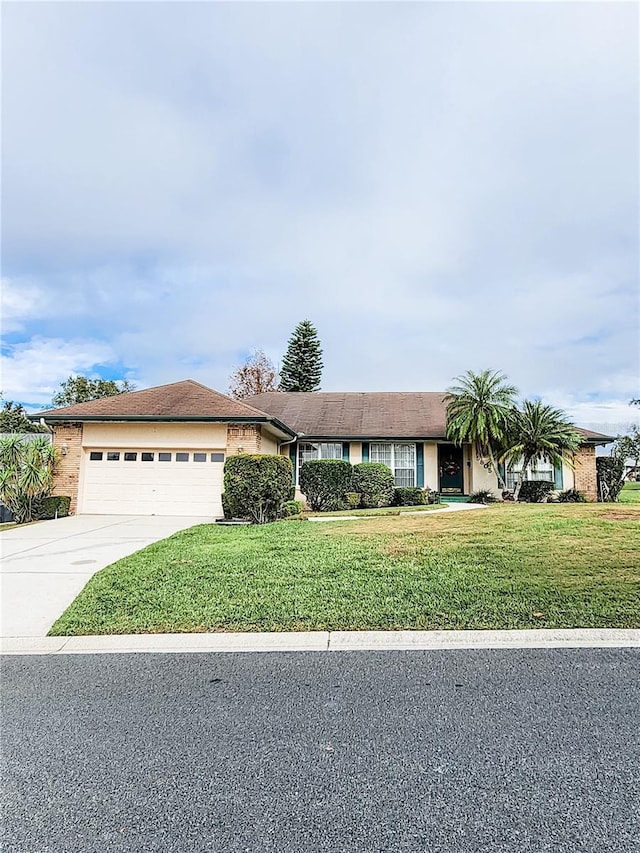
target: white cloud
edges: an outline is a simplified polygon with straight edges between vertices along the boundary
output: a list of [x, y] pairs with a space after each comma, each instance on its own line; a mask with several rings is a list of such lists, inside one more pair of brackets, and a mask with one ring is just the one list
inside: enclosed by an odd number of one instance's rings
[[58, 389], [59, 384], [73, 374], [79, 373], [90, 374], [96, 366], [106, 364], [113, 360], [113, 352], [109, 346], [92, 341], [33, 338], [28, 342], [7, 348], [0, 357], [0, 373], [2, 377], [2, 391], [5, 399], [25, 401], [33, 405], [50, 403], [52, 394]]
[[4, 255], [12, 280], [29, 284], [14, 293], [13, 328], [30, 336], [29, 320], [42, 319], [46, 336], [107, 340], [111, 358], [133, 369], [142, 385], [192, 376], [223, 390], [240, 353], [258, 346], [278, 358], [294, 325], [306, 316], [316, 323], [325, 349], [324, 388], [440, 389], [464, 369], [490, 366], [506, 370], [527, 396], [538, 394], [572, 406], [595, 396], [623, 406], [637, 382], [638, 158], [637, 9], [623, 4], [192, 4], [188, 15], [176, 4], [13, 4], [4, 14]]

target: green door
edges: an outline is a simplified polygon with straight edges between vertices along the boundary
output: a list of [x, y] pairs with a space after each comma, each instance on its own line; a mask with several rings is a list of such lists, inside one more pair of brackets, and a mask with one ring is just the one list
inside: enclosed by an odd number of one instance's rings
[[442, 494], [463, 494], [463, 476], [464, 472], [463, 463], [463, 448], [441, 443], [438, 447], [438, 453], [439, 475], [440, 480], [439, 491]]

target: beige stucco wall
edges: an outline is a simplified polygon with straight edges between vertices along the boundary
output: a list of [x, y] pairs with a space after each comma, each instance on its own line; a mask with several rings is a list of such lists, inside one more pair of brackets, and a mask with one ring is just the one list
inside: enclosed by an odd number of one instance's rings
[[439, 485], [438, 468], [437, 442], [424, 442], [424, 487], [434, 491], [438, 489]]
[[163, 447], [179, 449], [200, 448], [204, 449], [225, 450], [227, 446], [227, 426], [223, 424], [191, 423], [85, 423], [83, 434], [83, 447], [127, 447], [134, 448]]

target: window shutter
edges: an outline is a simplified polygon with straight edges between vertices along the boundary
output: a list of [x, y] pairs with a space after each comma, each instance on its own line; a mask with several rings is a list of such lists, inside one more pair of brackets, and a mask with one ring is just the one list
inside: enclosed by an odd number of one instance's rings
[[422, 488], [424, 487], [424, 444], [421, 442], [416, 444], [416, 483], [417, 487]]
[[369, 442], [363, 442], [362, 445], [362, 461], [364, 462], [368, 462], [369, 460]]
[[498, 470], [500, 475], [505, 482], [506, 484], [506, 473], [505, 464], [504, 462], [500, 462], [499, 464], [498, 462]]
[[342, 455], [342, 459], [345, 461], [349, 461], [350, 455], [350, 443], [348, 442], [344, 442], [342, 446], [343, 450]]
[[563, 489], [563, 478], [562, 465], [554, 465], [554, 489]]
[[293, 468], [293, 484], [296, 485], [297, 481], [297, 443], [289, 444], [289, 452], [290, 458]]

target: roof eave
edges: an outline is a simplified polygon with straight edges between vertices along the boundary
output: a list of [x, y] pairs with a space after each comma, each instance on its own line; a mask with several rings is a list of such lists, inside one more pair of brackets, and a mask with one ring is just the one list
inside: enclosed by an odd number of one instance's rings
[[262, 423], [271, 424], [277, 429], [294, 438], [296, 434], [293, 430], [277, 418], [265, 416], [176, 416], [154, 415], [73, 415], [72, 413], [55, 415], [49, 415], [44, 414], [32, 415], [28, 418], [33, 421], [42, 419], [46, 422], [54, 423], [81, 423], [85, 422], [96, 423], [140, 422], [151, 423], [242, 423]]

